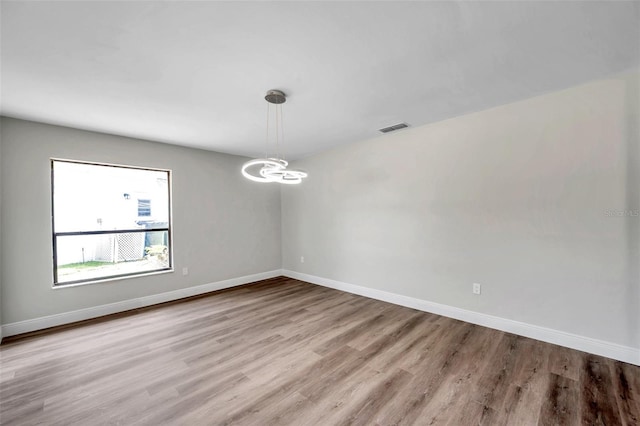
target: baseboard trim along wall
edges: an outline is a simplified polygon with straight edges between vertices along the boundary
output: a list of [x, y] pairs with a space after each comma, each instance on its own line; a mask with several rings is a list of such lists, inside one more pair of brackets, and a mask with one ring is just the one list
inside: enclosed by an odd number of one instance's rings
[[288, 277], [331, 288], [387, 302], [419, 310], [444, 316], [542, 341], [602, 356], [640, 366], [640, 349], [582, 336], [557, 330], [493, 316], [411, 297], [334, 280], [283, 269], [282, 274]]
[[640, 349], [630, 347], [561, 331], [489, 315], [402, 295], [288, 270], [275, 270], [265, 272], [147, 296], [23, 321], [1, 325], [0, 336], [6, 337], [44, 329], [171, 301], [246, 284], [283, 275], [295, 279], [403, 306], [456, 319], [475, 324], [598, 355], [640, 366]]
[[282, 276], [282, 269], [270, 271], [220, 281], [137, 298], [53, 315], [1, 325], [0, 335], [7, 337], [57, 326], [90, 319], [171, 301], [246, 284], [266, 279]]

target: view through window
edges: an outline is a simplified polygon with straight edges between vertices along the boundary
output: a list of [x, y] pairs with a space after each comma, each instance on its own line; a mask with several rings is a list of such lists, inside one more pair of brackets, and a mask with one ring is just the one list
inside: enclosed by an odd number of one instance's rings
[[171, 270], [170, 187], [170, 172], [166, 170], [147, 169], [113, 165], [95, 164], [63, 160], [52, 160], [52, 192], [54, 285], [60, 285], [100, 280], [166, 270]]

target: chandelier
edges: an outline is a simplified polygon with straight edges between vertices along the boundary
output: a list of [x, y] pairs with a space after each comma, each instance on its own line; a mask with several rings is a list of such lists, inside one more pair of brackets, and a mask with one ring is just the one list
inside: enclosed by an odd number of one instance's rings
[[[267, 123], [265, 156], [262, 158], [253, 159], [245, 163], [242, 168], [242, 174], [248, 179], [257, 182], [269, 183], [274, 182], [285, 184], [297, 184], [301, 183], [303, 179], [307, 177], [307, 173], [297, 170], [287, 169], [288, 163], [285, 159], [281, 151], [284, 143], [284, 131], [282, 113], [282, 105], [286, 100], [286, 96], [282, 91], [276, 90], [269, 90], [265, 97], [267, 104]], [[275, 124], [271, 133], [270, 131], [270, 122], [273, 114]], [[269, 143], [272, 139], [275, 143]]]

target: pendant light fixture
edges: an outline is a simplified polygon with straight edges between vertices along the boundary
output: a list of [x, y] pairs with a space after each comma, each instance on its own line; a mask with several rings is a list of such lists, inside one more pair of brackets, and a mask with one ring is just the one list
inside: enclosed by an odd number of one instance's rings
[[[265, 97], [267, 104], [267, 121], [266, 144], [265, 154], [264, 158], [253, 159], [245, 163], [242, 168], [242, 173], [247, 179], [258, 182], [267, 183], [275, 182], [283, 184], [297, 184], [301, 183], [303, 179], [307, 177], [307, 173], [297, 170], [287, 169], [288, 163], [285, 159], [281, 151], [284, 140], [284, 132], [282, 114], [282, 105], [286, 100], [286, 96], [282, 91], [276, 90], [269, 90]], [[270, 133], [270, 124], [272, 113], [272, 104], [275, 124], [273, 131]], [[272, 139], [274, 144], [269, 144]]]

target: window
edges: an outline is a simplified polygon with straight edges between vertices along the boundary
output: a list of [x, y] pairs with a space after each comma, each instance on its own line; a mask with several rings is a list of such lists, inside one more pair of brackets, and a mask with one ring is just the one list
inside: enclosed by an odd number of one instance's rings
[[51, 161], [52, 173], [53, 264], [55, 286], [98, 281], [159, 271], [172, 270], [171, 228], [170, 171], [55, 159]]

